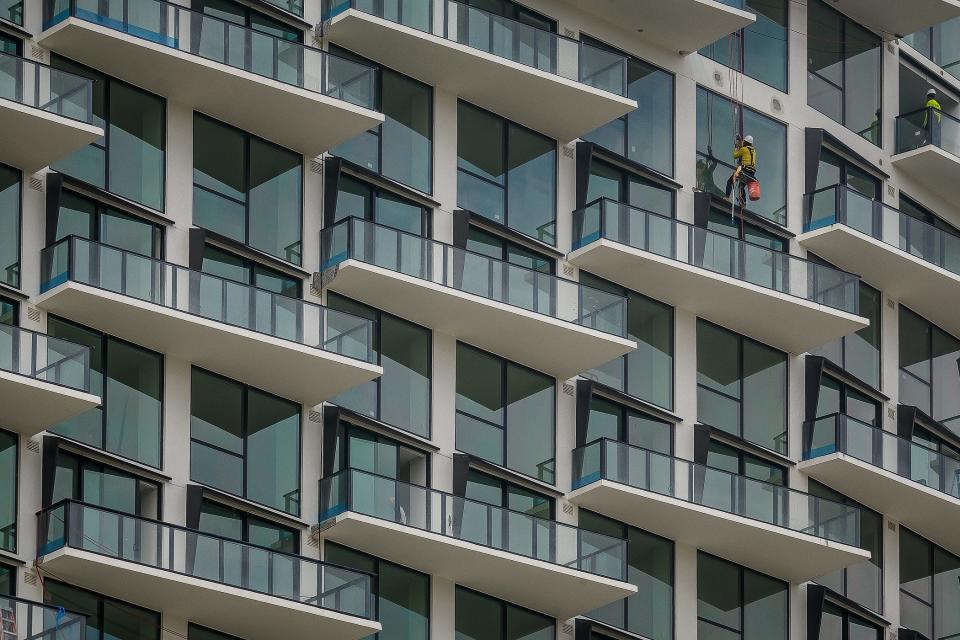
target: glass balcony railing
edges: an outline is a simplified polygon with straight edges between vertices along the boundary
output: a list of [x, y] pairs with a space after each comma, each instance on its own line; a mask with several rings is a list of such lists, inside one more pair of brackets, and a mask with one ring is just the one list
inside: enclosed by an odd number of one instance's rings
[[835, 224], [842, 224], [929, 263], [960, 275], [960, 237], [903, 213], [844, 185], [833, 185], [806, 195], [804, 230], [811, 231]]
[[375, 108], [375, 70], [368, 66], [281, 38], [161, 0], [44, 0], [43, 28], [48, 29], [71, 17], [102, 26], [157, 44], [366, 108]]
[[370, 575], [315, 560], [108, 509], [64, 499], [40, 513], [38, 525], [38, 557], [65, 548], [80, 550], [157, 569], [368, 619], [375, 618], [375, 606]]
[[898, 116], [896, 120], [896, 154], [912, 151], [930, 145], [934, 145], [955, 156], [960, 156], [960, 119], [931, 107], [927, 107], [913, 112]]
[[352, 217], [341, 221], [321, 232], [321, 271], [333, 268], [345, 260], [352, 259], [502, 303], [622, 337], [626, 335], [626, 298], [530, 269], [388, 227]]
[[370, 320], [276, 293], [87, 240], [71, 235], [41, 252], [41, 294], [71, 281], [229, 325], [367, 362], [374, 362], [375, 356], [372, 343], [372, 324]]
[[858, 508], [817, 497], [781, 486], [772, 484], [604, 438], [592, 442], [575, 450], [573, 454], [573, 489], [579, 489], [601, 480], [606, 480], [787, 529], [847, 545], [859, 546], [860, 513]]
[[304, 15], [304, 0], [264, 0], [268, 3], [282, 10], [302, 18]]
[[50, 606], [9, 595], [0, 595], [0, 639], [5, 640], [86, 640], [87, 616], [59, 607]]
[[624, 540], [580, 529], [576, 527], [514, 511], [355, 469], [346, 469], [320, 481], [320, 522], [346, 512], [353, 512], [460, 540], [618, 580], [626, 580], [627, 544]]
[[569, 38], [453, 0], [404, 0], [400, 2], [385, 2], [378, 0], [323, 0], [323, 18], [327, 21], [350, 8], [435, 35], [505, 59], [621, 96], [626, 96], [627, 80], [627, 61], [625, 56]]
[[0, 52], [0, 99], [5, 99], [88, 124], [93, 124], [92, 91], [92, 81], [88, 79], [27, 59]]
[[606, 198], [602, 198], [573, 213], [573, 250], [577, 250], [601, 239], [605, 239], [758, 286], [853, 314], [859, 311], [859, 278], [852, 274], [765, 247], [747, 242]]
[[86, 392], [90, 391], [90, 351], [88, 347], [14, 326], [0, 325], [0, 370], [36, 379], [42, 381]]
[[837, 413], [825, 416], [804, 425], [804, 460], [810, 460], [836, 453], [844, 454], [955, 498], [960, 498], [960, 459], [949, 456], [844, 414]]

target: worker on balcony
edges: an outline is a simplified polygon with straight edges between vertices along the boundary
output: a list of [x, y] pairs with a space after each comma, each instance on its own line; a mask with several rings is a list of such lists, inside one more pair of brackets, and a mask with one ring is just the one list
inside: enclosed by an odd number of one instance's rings
[[746, 194], [746, 184], [756, 181], [757, 155], [754, 145], [754, 139], [750, 134], [742, 138], [737, 134], [733, 156], [737, 163], [737, 168], [727, 181], [726, 190], [726, 197], [730, 198], [734, 189], [735, 183], [739, 185], [740, 202], [745, 203], [747, 199]]
[[[923, 127], [926, 132], [926, 138], [925, 142], [939, 146], [940, 142], [940, 127], [942, 119], [942, 109], [941, 105], [937, 99], [937, 90], [930, 88], [927, 93], [927, 100], [925, 105], [923, 121]], [[931, 111], [935, 114], [933, 119], [930, 118]]]

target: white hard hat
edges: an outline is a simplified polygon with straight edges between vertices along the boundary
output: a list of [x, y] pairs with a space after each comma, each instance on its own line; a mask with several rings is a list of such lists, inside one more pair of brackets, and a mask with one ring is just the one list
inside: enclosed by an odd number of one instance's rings
[[752, 135], [748, 135], [744, 138], [744, 142], [751, 145], [754, 144], [754, 139]]
[[934, 89], [932, 88], [928, 90], [927, 95], [928, 96], [933, 96], [937, 95], [937, 91]]

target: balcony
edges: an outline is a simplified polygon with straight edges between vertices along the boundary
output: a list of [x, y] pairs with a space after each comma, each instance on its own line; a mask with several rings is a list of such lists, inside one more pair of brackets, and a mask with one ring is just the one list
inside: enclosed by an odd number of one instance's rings
[[957, 532], [960, 528], [960, 460], [943, 455], [924, 446], [842, 414], [833, 414], [804, 425], [804, 460], [798, 467], [804, 473], [859, 502], [897, 521], [954, 552], [960, 552]]
[[382, 374], [382, 368], [373, 364], [371, 323], [365, 319], [130, 252], [71, 236], [44, 250], [41, 255], [41, 294], [34, 304], [44, 310], [99, 329], [126, 340], [184, 360], [310, 407]]
[[642, 38], [676, 53], [689, 54], [753, 24], [757, 16], [745, 9], [743, 0], [613, 0], [586, 2], [579, 0], [564, 0], [582, 11], [632, 34], [639, 32]]
[[38, 514], [38, 568], [74, 585], [250, 640], [273, 640], [277, 638], [318, 637], [334, 640], [358, 640], [380, 631], [372, 591], [372, 576], [303, 557], [278, 552], [271, 549], [86, 504], [64, 500]]
[[374, 111], [374, 69], [294, 42], [160, 0], [44, 0], [43, 31], [38, 37], [38, 44], [82, 63], [308, 156], [315, 156], [383, 122], [383, 116]]
[[931, 108], [926, 108], [897, 117], [896, 123], [896, 153], [890, 160], [897, 168], [910, 176], [914, 181], [951, 201], [960, 198], [960, 180], [956, 180], [960, 165], [960, 120]]
[[84, 346], [17, 327], [0, 325], [0, 423], [3, 427], [29, 437], [65, 420], [85, 412], [101, 403], [101, 398], [90, 393], [90, 350]]
[[597, 275], [791, 353], [800, 353], [868, 326], [869, 321], [859, 316], [859, 278], [851, 274], [607, 199], [600, 199], [573, 213], [573, 252], [567, 257], [570, 262]]
[[87, 616], [60, 608], [46, 605], [10, 595], [0, 595], [0, 637], [6, 640], [94, 640], [86, 632]]
[[4, 141], [0, 148], [0, 162], [33, 173], [102, 137], [105, 131], [94, 122], [92, 107], [92, 81], [24, 58], [0, 53], [0, 137]]
[[960, 335], [960, 318], [950, 307], [943, 304], [944, 298], [960, 298], [960, 238], [872, 199], [841, 184], [806, 195], [805, 233], [797, 239], [806, 248], [841, 268], [856, 272], [866, 281], [953, 333]]
[[324, 0], [324, 33], [334, 43], [471, 102], [564, 143], [577, 138], [637, 108], [636, 101], [626, 98], [626, 57], [451, 0], [410, 0], [400, 15], [384, 13], [384, 3], [372, 3], [359, 0]]
[[562, 379], [568, 379], [636, 349], [636, 343], [626, 338], [626, 302], [624, 298], [446, 244], [351, 217], [321, 232], [321, 280], [329, 289]]
[[902, 38], [919, 30], [948, 20], [960, 16], [960, 0], [911, 0], [907, 2], [900, 0], [833, 0], [833, 6], [857, 22], [880, 33]]
[[565, 620], [634, 594], [637, 587], [626, 583], [627, 541], [573, 527], [355, 469], [347, 469], [320, 481], [320, 535], [327, 538], [534, 610]]
[[857, 508], [822, 499], [797, 491], [607, 439], [600, 439], [574, 451], [573, 491], [567, 498], [580, 506], [777, 577], [799, 583], [869, 559], [871, 553], [858, 547], [860, 514]]

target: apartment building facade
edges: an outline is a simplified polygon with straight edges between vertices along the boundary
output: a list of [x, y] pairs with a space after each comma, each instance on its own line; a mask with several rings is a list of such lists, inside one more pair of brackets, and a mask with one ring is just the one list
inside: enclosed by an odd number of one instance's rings
[[[960, 0], [522, 0], [0, 0], [0, 640], [256, 640], [317, 637], [334, 640], [946, 640], [960, 636], [960, 316], [960, 52]], [[725, 195], [737, 134], [754, 139], [760, 198], [733, 205]]]

